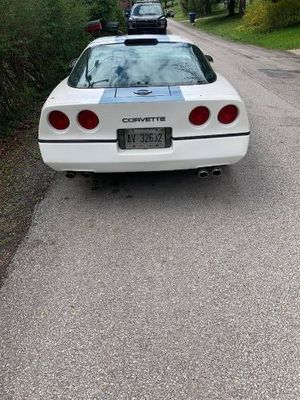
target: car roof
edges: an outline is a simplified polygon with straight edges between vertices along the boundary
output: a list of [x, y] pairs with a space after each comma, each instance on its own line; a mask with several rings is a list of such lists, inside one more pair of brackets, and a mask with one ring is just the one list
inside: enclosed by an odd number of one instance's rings
[[132, 9], [138, 6], [150, 6], [157, 5], [161, 7], [162, 9], [162, 4], [159, 2], [158, 2], [143, 1], [135, 3], [132, 7]]
[[155, 39], [160, 43], [164, 43], [168, 42], [173, 43], [188, 43], [193, 44], [193, 42], [189, 41], [189, 40], [178, 35], [158, 35], [150, 34], [146, 35], [144, 34], [142, 35], [129, 35], [111, 36], [98, 38], [91, 42], [87, 47], [94, 47], [98, 45], [115, 44], [121, 44], [128, 40], [134, 40], [138, 39], [142, 40], [151, 39]]
[[148, 3], [157, 3], [161, 4], [160, 0], [139, 0], [135, 1], [134, 6], [135, 4]]

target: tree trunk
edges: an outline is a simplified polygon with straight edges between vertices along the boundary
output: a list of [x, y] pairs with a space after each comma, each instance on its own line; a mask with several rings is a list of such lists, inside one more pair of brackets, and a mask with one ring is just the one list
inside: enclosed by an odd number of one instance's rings
[[229, 0], [228, 5], [229, 16], [231, 16], [235, 15], [235, 0]]
[[210, 1], [208, 1], [207, 6], [207, 14], [209, 17], [212, 13], [212, 2]]
[[210, 3], [207, 3], [204, 8], [205, 16], [209, 16], [210, 15], [209, 4]]
[[239, 0], [239, 16], [243, 17], [242, 16], [244, 15], [246, 7], [246, 0]]

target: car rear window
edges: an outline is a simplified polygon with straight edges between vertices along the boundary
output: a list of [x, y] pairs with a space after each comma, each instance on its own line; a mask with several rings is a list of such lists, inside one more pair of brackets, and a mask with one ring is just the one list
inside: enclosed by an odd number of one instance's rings
[[71, 87], [80, 88], [115, 88], [145, 86], [199, 85], [210, 83], [216, 81], [216, 75], [203, 54], [196, 46], [186, 43], [177, 43], [166, 42], [153, 45], [134, 45], [128, 46], [123, 43], [121, 44], [100, 45], [88, 48], [81, 56], [71, 73], [68, 82]]

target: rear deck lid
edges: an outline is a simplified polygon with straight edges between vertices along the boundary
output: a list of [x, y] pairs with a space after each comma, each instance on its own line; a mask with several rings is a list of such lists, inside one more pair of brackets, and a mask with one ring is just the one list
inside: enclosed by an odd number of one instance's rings
[[158, 87], [153, 87], [141, 87], [119, 88], [113, 88], [105, 89], [102, 97], [100, 103], [143, 103], [147, 102], [180, 101], [185, 101], [179, 86], [168, 86]]

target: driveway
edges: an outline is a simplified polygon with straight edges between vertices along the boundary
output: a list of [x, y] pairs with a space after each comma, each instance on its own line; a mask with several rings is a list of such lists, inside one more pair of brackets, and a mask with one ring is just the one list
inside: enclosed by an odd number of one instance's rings
[[247, 157], [240, 163], [224, 170], [222, 177], [199, 180], [193, 172], [99, 175], [92, 181], [79, 176], [69, 181], [59, 173], [46, 196], [36, 209], [31, 226], [10, 267], [9, 274], [0, 292], [1, 347], [0, 398], [4, 400], [119, 400], [288, 399], [300, 399], [299, 370], [299, 182], [300, 83], [300, 58], [290, 53], [271, 51], [222, 40], [169, 21], [169, 31], [190, 37], [207, 53], [214, 57], [214, 67], [232, 82], [246, 102], [252, 126], [251, 145]]

